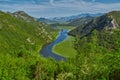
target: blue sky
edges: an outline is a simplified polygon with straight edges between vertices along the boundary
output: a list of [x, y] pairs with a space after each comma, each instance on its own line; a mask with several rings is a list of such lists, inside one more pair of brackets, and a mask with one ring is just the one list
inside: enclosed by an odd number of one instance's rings
[[80, 14], [85, 13], [103, 13], [115, 10], [120, 10], [120, 0], [0, 0], [0, 10], [5, 11], [14, 12], [19, 10], [24, 11], [28, 13], [32, 16], [37, 17], [52, 17], [67, 16]]

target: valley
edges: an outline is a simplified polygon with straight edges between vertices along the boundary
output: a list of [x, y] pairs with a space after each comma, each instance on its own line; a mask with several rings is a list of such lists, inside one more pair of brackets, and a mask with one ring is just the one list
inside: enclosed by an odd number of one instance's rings
[[120, 78], [120, 23], [120, 11], [113, 11], [103, 14], [83, 14], [75, 16], [65, 17], [55, 17], [51, 19], [41, 18], [35, 18], [27, 14], [26, 12], [22, 11], [18, 11], [13, 13], [0, 11], [0, 80], [119, 80]]

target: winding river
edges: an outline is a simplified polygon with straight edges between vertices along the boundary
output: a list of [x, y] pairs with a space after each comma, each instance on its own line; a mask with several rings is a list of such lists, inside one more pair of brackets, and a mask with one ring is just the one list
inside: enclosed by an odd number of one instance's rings
[[53, 42], [49, 44], [44, 46], [40, 52], [40, 54], [44, 57], [49, 57], [53, 58], [58, 61], [64, 60], [65, 62], [66, 58], [67, 57], [64, 57], [55, 53], [52, 51], [54, 46], [59, 43], [63, 41], [69, 37], [67, 33], [68, 33], [68, 30], [64, 29], [62, 30], [61, 30], [56, 40]]

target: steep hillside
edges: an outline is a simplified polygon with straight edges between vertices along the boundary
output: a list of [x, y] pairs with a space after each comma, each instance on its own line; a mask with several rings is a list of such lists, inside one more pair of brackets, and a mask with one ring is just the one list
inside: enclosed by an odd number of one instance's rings
[[[33, 18], [26, 14], [27, 15], [23, 15], [26, 13], [23, 12], [19, 14], [19, 12], [14, 14], [16, 17], [13, 16], [9, 14], [2, 12], [0, 12], [0, 45], [1, 43], [0, 47], [0, 51], [3, 52], [10, 53], [11, 51], [15, 51], [15, 49], [17, 50], [18, 48], [18, 51], [21, 46], [27, 47], [25, 48], [30, 49], [32, 49], [30, 50], [37, 48], [34, 46], [42, 46], [44, 44], [51, 42], [53, 39], [52, 34], [51, 36], [50, 32], [48, 34], [48, 31], [50, 31], [50, 30], [48, 26], [45, 24], [37, 21]], [[46, 30], [47, 27], [48, 30]], [[22, 15], [24, 16], [21, 16]]]
[[44, 29], [49, 32], [52, 32], [54, 30], [50, 27], [45, 23], [44, 23], [33, 17], [32, 17], [23, 11], [18, 11], [11, 14], [12, 15], [15, 17], [25, 21], [26, 22], [30, 22], [35, 24], [33, 25], [40, 26], [44, 25]]
[[[111, 12], [110, 12], [102, 16], [96, 18], [92, 20], [92, 21], [85, 25], [80, 26], [73, 30], [69, 32], [69, 34], [76, 37], [77, 38], [79, 38], [80, 42], [75, 45], [81, 45], [82, 43], [81, 44], [82, 40], [81, 42], [82, 39], [84, 44], [84, 41], [84, 40], [88, 42], [85, 42], [85, 43], [89, 44], [90, 42], [92, 46], [94, 43], [98, 44], [94, 46], [98, 47], [97, 46], [103, 47], [103, 49], [105, 49], [109, 51], [118, 51], [119, 53], [120, 42], [119, 38], [120, 38], [119, 34], [120, 36], [120, 11], [113, 11]], [[89, 45], [86, 45], [86, 46], [87, 47]], [[93, 50], [92, 47], [91, 50]], [[86, 39], [84, 39], [85, 37]]]
[[73, 30], [69, 32], [69, 34], [75, 36], [76, 35], [80, 35], [78, 36], [83, 37], [89, 35], [95, 30], [101, 31], [102, 30], [109, 30], [114, 29], [118, 27], [119, 27], [120, 23], [120, 19], [119, 21], [120, 17], [120, 12], [118, 11], [115, 11], [111, 12], [99, 17], [97, 17], [85, 25], [82, 25]]

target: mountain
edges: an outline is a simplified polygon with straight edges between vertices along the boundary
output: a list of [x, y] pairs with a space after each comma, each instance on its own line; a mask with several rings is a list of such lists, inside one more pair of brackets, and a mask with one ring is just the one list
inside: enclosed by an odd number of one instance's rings
[[44, 23], [51, 24], [58, 23], [55, 21], [44, 18], [39, 18], [38, 20]]
[[23, 11], [19, 11], [12, 13], [14, 16], [20, 19], [22, 19], [28, 22], [33, 21], [37, 21], [37, 19], [28, 15], [28, 14]]
[[32, 17], [23, 11], [18, 11], [11, 14], [12, 15], [17, 18], [21, 19], [27, 22], [32, 22], [36, 23], [36, 24], [41, 26], [41, 24], [45, 26], [43, 27], [47, 30], [46, 31], [50, 32], [54, 30], [53, 29], [45, 23], [44, 23], [41, 21], [40, 21], [37, 19], [33, 17]]
[[51, 35], [52, 29], [48, 26], [45, 24], [35, 20], [36, 19], [30, 16], [24, 12], [23, 11], [12, 13], [14, 14], [3, 13], [5, 12], [0, 11], [0, 45], [1, 43], [0, 47], [0, 51], [4, 53], [12, 53], [9, 51], [15, 51], [19, 50], [21, 46], [26, 46], [27, 49], [35, 50], [34, 49], [39, 47], [36, 46], [41, 46], [52, 41], [53, 41], [53, 36]]
[[102, 13], [94, 14], [84, 13], [86, 14], [81, 14], [72, 16], [64, 17], [56, 17], [49, 19], [51, 20], [63, 23], [67, 22], [71, 22], [76, 19], [84, 17], [94, 17], [102, 15]]
[[90, 17], [88, 18], [93, 17], [94, 17], [102, 15], [102, 13], [95, 14], [91, 14], [87, 13], [85, 14], [76, 15], [72, 16], [64, 17], [60, 17], [46, 18], [39, 18], [36, 20], [43, 22], [43, 23], [52, 24], [57, 24], [55, 23], [60, 24], [69, 24], [67, 23], [72, 22], [80, 18], [86, 17]]
[[81, 17], [83, 18], [79, 18], [74, 20], [67, 24], [70, 26], [81, 26], [86, 24], [90, 22], [94, 17]]
[[85, 25], [82, 25], [73, 30], [69, 32], [69, 34], [74, 36], [79, 35], [81, 37], [89, 35], [95, 30], [101, 31], [102, 30], [108, 30], [117, 29], [115, 28], [119, 27], [120, 23], [120, 11], [114, 11], [110, 12], [106, 14], [99, 17], [94, 18], [94, 19]]

